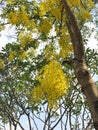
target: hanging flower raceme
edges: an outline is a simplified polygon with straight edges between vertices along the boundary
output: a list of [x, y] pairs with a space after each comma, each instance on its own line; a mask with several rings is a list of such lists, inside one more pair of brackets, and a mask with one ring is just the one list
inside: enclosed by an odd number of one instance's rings
[[24, 48], [28, 43], [32, 43], [33, 40], [32, 35], [31, 33], [27, 32], [21, 32], [18, 37], [18, 38], [20, 42], [21, 47]]
[[55, 60], [52, 60], [48, 65], [44, 66], [40, 72], [40, 74], [36, 77], [37, 79], [40, 83], [40, 85], [35, 87], [32, 94], [33, 94], [33, 102], [39, 103], [43, 100], [47, 100], [48, 104], [49, 104], [49, 108], [52, 108], [58, 104], [58, 100], [63, 96], [65, 95], [68, 88], [68, 83], [66, 78], [62, 70], [62, 68], [60, 64]]

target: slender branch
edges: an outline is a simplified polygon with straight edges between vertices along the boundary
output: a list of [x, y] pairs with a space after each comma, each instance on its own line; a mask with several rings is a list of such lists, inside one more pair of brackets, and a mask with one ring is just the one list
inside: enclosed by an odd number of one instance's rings
[[93, 128], [93, 125], [92, 120], [91, 118], [88, 124], [84, 130], [88, 130]]
[[73, 61], [74, 59], [69, 60], [65, 59], [64, 58], [61, 62], [61, 64], [68, 64], [69, 66], [73, 66]]
[[27, 116], [29, 125], [29, 129], [32, 130], [30, 117], [30, 113], [28, 113]]
[[64, 115], [67, 110], [68, 109], [65, 109], [58, 121], [56, 123], [51, 129], [51, 130], [55, 130], [54, 129], [62, 119]]
[[36, 121], [35, 121], [33, 113], [32, 112], [32, 116], [29, 117], [32, 119], [35, 126], [36, 130], [38, 130], [38, 127]]

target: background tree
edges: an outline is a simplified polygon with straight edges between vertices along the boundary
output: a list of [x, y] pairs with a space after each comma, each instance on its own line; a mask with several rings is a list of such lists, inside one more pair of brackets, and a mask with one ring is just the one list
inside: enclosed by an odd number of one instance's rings
[[[98, 96], [97, 81], [96, 86], [92, 78], [94, 76], [98, 73], [97, 68], [98, 60], [98, 54], [92, 50], [88, 48], [84, 50], [84, 46], [87, 40], [87, 28], [85, 25], [86, 22], [91, 21], [91, 16], [90, 12], [94, 5], [92, 1], [88, 0], [74, 0], [61, 0], [33, 1], [25, 0], [21, 1], [7, 0], [1, 0], [1, 23], [0, 30], [4, 29], [7, 26], [14, 27], [16, 34], [16, 41], [12, 43], [7, 44], [0, 54], [0, 82], [1, 86], [0, 90], [0, 115], [3, 123], [10, 122], [10, 130], [13, 123], [15, 130], [16, 130], [18, 125], [24, 130], [28, 128], [24, 128], [20, 121], [21, 117], [24, 115], [27, 117], [29, 125], [30, 130], [34, 128], [37, 130], [40, 129], [47, 130], [51, 129], [56, 129], [60, 126], [61, 130], [65, 129], [76, 129], [74, 130], [82, 129], [84, 130], [89, 129], [93, 129], [94, 126], [96, 130], [98, 129]], [[39, 128], [37, 121], [41, 122], [43, 128]], [[91, 71], [92, 76], [90, 74]]]

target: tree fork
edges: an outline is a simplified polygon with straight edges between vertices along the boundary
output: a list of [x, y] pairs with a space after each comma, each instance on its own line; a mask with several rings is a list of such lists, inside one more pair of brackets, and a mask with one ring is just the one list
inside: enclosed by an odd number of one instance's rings
[[93, 123], [96, 130], [98, 130], [98, 90], [94, 82], [92, 76], [91, 78], [90, 72], [89, 72], [86, 64], [85, 61], [84, 47], [81, 33], [77, 23], [76, 19], [69, 6], [67, 0], [62, 0], [62, 2], [66, 12], [66, 18], [67, 16], [66, 24], [68, 28], [73, 46], [74, 52], [74, 57], [75, 57], [73, 61], [73, 65], [72, 63], [75, 73], [75, 74], [79, 83], [80, 84], [84, 94], [86, 97], [91, 113], [93, 119]]

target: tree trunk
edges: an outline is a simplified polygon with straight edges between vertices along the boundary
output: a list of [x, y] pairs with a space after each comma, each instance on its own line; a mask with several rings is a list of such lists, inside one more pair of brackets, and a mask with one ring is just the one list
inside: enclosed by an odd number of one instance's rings
[[98, 130], [98, 90], [88, 70], [87, 69], [86, 64], [84, 62], [80, 62], [76, 60], [74, 62], [74, 66], [75, 74], [77, 78], [79, 83], [80, 83], [82, 90], [86, 97], [91, 113], [92, 116], [95, 129]]
[[79, 28], [75, 17], [71, 10], [69, 4], [68, 6], [67, 0], [62, 0], [63, 5], [66, 11], [66, 18], [67, 16], [66, 24], [68, 28], [73, 46], [74, 52], [74, 59], [72, 61], [72, 65], [74, 69], [75, 73], [76, 76], [78, 81], [81, 86], [81, 88], [86, 97], [91, 113], [93, 119], [93, 123], [96, 130], [98, 130], [98, 90], [89, 72], [87, 68], [87, 66], [85, 62], [85, 58], [84, 47], [81, 33]]

